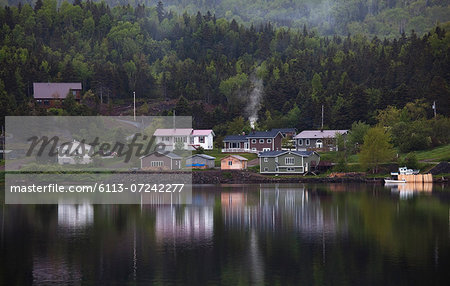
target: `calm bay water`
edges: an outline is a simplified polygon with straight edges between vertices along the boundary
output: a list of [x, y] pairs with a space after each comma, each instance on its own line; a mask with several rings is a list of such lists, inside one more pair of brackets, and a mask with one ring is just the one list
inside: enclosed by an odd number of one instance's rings
[[341, 184], [323, 185], [248, 185], [196, 186], [193, 191], [193, 204], [184, 206], [92, 205], [1, 205], [0, 283], [4, 285], [169, 285], [179, 284], [205, 285], [448, 285], [450, 280], [450, 189], [437, 185], [417, 192], [407, 189], [387, 188], [382, 186]]

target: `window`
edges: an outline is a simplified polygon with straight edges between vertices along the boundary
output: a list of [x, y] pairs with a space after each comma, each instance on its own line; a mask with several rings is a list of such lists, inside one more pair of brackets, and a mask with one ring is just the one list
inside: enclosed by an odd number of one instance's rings
[[264, 162], [268, 162], [268, 158], [264, 158]]
[[294, 165], [295, 161], [295, 158], [293, 157], [286, 157], [285, 160], [285, 164], [288, 165]]
[[205, 143], [205, 136], [200, 136], [199, 139], [200, 144], [201, 143]]
[[232, 166], [232, 161], [230, 159], [228, 162], [229, 167], [230, 166]]
[[310, 144], [310, 139], [306, 139], [305, 141], [305, 145], [309, 146]]
[[272, 139], [267, 139], [267, 143], [272, 143]]
[[259, 139], [259, 143], [264, 143], [264, 139]]
[[264, 167], [264, 172], [268, 172], [268, 167]]
[[256, 148], [252, 148], [252, 151], [257, 151]]
[[263, 148], [263, 152], [270, 151], [270, 148]]
[[251, 142], [251, 143], [255, 144], [256, 143], [256, 139], [252, 139]]
[[287, 170], [289, 172], [294, 172], [295, 170], [296, 169], [292, 167], [288, 167]]
[[299, 147], [300, 146], [303, 145], [303, 139], [299, 139], [298, 142]]
[[161, 167], [165, 164], [164, 163], [163, 161], [151, 161], [151, 167]]

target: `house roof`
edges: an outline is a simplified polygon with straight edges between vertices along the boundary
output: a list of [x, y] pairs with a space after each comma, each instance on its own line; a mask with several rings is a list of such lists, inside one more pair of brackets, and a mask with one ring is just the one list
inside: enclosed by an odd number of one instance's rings
[[311, 155], [316, 152], [310, 151], [294, 151], [281, 150], [277, 151], [268, 151], [259, 153], [258, 157], [277, 157], [287, 153], [294, 154], [300, 156], [302, 156], [307, 157]]
[[192, 133], [193, 129], [189, 128], [173, 128], [169, 129], [156, 129], [153, 135], [156, 136], [188, 136]]
[[276, 137], [279, 132], [280, 134], [280, 131], [278, 130], [272, 130], [270, 131], [254, 131], [247, 135], [249, 139], [250, 138], [272, 138]]
[[193, 130], [191, 135], [196, 136], [207, 136], [212, 133], [213, 136], [215, 136], [214, 132], [212, 131], [214, 130]]
[[83, 151], [83, 155], [89, 155], [92, 146], [84, 142], [81, 142], [74, 140], [71, 142], [65, 142], [63, 143], [56, 149], [61, 150], [61, 153], [65, 154], [67, 151], [69, 155], [70, 154], [75, 153], [78, 149], [79, 153]]
[[247, 135], [227, 135], [223, 140], [223, 142], [240, 142], [247, 141], [248, 138]]
[[62, 99], [66, 98], [70, 90], [81, 90], [82, 88], [81, 83], [33, 83], [33, 87], [34, 93], [33, 95], [35, 99], [55, 99], [59, 98]]
[[237, 155], [230, 155], [226, 156], [220, 160], [223, 160], [229, 157], [233, 157], [241, 161], [248, 161], [248, 159], [244, 157]]
[[275, 128], [270, 131], [278, 131], [282, 133], [295, 133], [297, 132], [296, 128]]
[[347, 130], [304, 130], [297, 135], [296, 134], [295, 139], [306, 139], [325, 138], [334, 138], [336, 134], [336, 133], [343, 134], [347, 133], [349, 131]]
[[186, 158], [187, 159], [195, 157], [199, 157], [209, 160], [215, 160], [215, 157], [210, 156], [205, 154], [195, 154], [193, 155], [192, 155]]
[[165, 153], [163, 153], [158, 151], [154, 151], [150, 153], [139, 158], [142, 159], [151, 155], [155, 153], [159, 154], [159, 155], [168, 157], [172, 159], [182, 159], [182, 157], [180, 157], [180, 156], [176, 154], [171, 152]]

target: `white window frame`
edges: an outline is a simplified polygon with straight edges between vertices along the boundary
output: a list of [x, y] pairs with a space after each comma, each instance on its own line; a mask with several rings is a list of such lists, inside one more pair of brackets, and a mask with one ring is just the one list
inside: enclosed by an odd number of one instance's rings
[[266, 162], [268, 162], [268, 158], [266, 156], [263, 161]]
[[308, 146], [310, 145], [310, 139], [305, 139], [305, 145]]
[[268, 172], [269, 168], [268, 167], [264, 167], [264, 172]]
[[272, 139], [267, 139], [267, 143], [272, 143]]
[[229, 160], [228, 162], [228, 166], [232, 166], [232, 160]]
[[259, 139], [259, 143], [261, 144], [264, 143], [264, 139]]
[[293, 157], [285, 157], [285, 165], [294, 165], [295, 163], [295, 158]]
[[298, 141], [298, 145], [301, 146], [303, 145], [303, 139], [299, 139]]
[[256, 151], [258, 150], [254, 147], [253, 146], [252, 151]]
[[294, 172], [295, 171], [295, 167], [287, 167], [286, 171], [289, 172]]
[[251, 142], [251, 143], [256, 144], [256, 139], [252, 139]]
[[151, 161], [150, 163], [151, 167], [162, 167], [164, 166], [164, 162], [162, 161]]
[[270, 151], [270, 148], [263, 148], [263, 152]]

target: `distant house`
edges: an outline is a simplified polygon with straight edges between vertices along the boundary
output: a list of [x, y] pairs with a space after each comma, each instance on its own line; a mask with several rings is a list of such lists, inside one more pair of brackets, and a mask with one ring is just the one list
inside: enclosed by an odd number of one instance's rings
[[238, 155], [227, 155], [227, 156], [221, 159], [221, 169], [224, 170], [240, 170], [247, 169], [247, 167], [248, 159]]
[[296, 149], [299, 151], [336, 151], [337, 149], [336, 134], [340, 134], [345, 136], [348, 134], [348, 130], [306, 130], [301, 132], [293, 138], [296, 140]]
[[258, 155], [260, 162], [260, 173], [264, 174], [302, 174], [314, 170], [318, 165], [320, 161], [320, 155], [313, 151], [269, 151], [267, 152], [263, 152]]
[[225, 145], [221, 152], [244, 152], [257, 153], [266, 151], [281, 150], [282, 140], [283, 136], [281, 132], [277, 130], [273, 130], [269, 131], [254, 131], [247, 135], [230, 135], [225, 137], [223, 141]]
[[249, 152], [249, 145], [247, 135], [243, 134], [244, 135], [228, 135], [223, 139], [224, 147], [221, 152], [231, 152], [238, 153]]
[[192, 128], [174, 128], [170, 129], [156, 129], [153, 135], [156, 139], [156, 144], [164, 144], [166, 151], [172, 151], [176, 149], [177, 143], [184, 150], [188, 150], [189, 148], [190, 136], [193, 130]]
[[58, 156], [57, 160], [59, 165], [70, 164], [87, 164], [92, 163], [91, 150], [93, 147], [85, 143], [81, 142], [75, 141], [61, 144], [62, 145], [57, 148], [58, 152]]
[[201, 147], [206, 150], [212, 150], [214, 147], [213, 142], [213, 138], [216, 134], [211, 130], [193, 130], [190, 136], [190, 142], [191, 146], [195, 149], [198, 149], [198, 147]]
[[38, 105], [45, 107], [50, 107], [59, 106], [69, 93], [71, 93], [77, 101], [81, 100], [81, 95], [82, 87], [81, 83], [33, 83], [33, 95], [35, 100]]
[[177, 170], [181, 169], [181, 159], [183, 158], [171, 152], [165, 153], [155, 151], [140, 158], [141, 162], [141, 169], [144, 170], [160, 171], [165, 170]]
[[186, 158], [186, 167], [188, 167], [200, 169], [205, 169], [214, 168], [215, 166], [215, 157], [210, 156], [205, 154], [196, 154]]
[[153, 135], [156, 139], [156, 144], [164, 144], [167, 151], [171, 151], [175, 150], [178, 144], [184, 150], [195, 150], [201, 147], [206, 150], [213, 150], [213, 138], [215, 135], [213, 130], [195, 130], [191, 128], [170, 128], [168, 129], [156, 129]]

